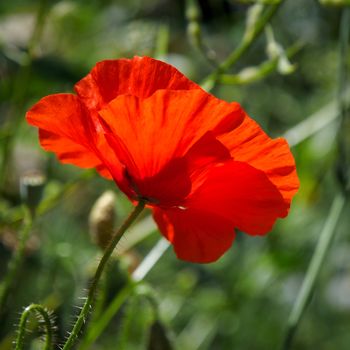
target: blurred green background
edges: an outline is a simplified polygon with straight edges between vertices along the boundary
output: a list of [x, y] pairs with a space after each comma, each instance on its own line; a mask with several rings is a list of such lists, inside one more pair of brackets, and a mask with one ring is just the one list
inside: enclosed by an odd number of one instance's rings
[[[159, 306], [159, 317], [175, 349], [187, 350], [224, 349], [280, 349], [287, 326], [287, 320], [334, 198], [339, 190], [336, 176], [338, 119], [335, 105], [339, 78], [339, 26], [342, 7], [323, 7], [319, 2], [308, 0], [285, 0], [271, 21], [274, 37], [280, 48], [299, 47], [285, 67], [273, 68], [265, 77], [249, 84], [238, 81], [228, 84], [218, 84], [212, 93], [226, 101], [239, 101], [251, 116], [272, 136], [285, 135], [292, 145], [302, 186], [293, 202], [289, 217], [278, 221], [271, 233], [264, 237], [249, 237], [239, 232], [234, 246], [218, 261], [209, 265], [191, 264], [177, 260], [171, 248], [166, 250], [144, 279], [146, 292], [142, 288], [135, 290], [113, 317], [111, 323], [88, 349], [168, 349], [164, 346], [159, 348], [164, 330], [153, 331], [151, 345], [150, 330], [154, 317], [149, 297]], [[27, 0], [13, 0], [0, 2], [0, 145], [3, 162], [0, 171], [0, 276], [4, 277], [9, 259], [18, 243], [17, 236], [22, 224], [22, 211], [18, 180], [29, 171], [41, 171], [47, 179], [42, 203], [27, 245], [24, 264], [0, 320], [0, 350], [11, 349], [20, 313], [31, 302], [42, 303], [54, 312], [57, 329], [54, 342], [61, 345], [74, 320], [81, 297], [88, 286], [101, 251], [90, 236], [89, 214], [97, 198], [106, 190], [111, 190], [117, 195], [113, 205], [116, 213], [115, 227], [127, 215], [131, 206], [113, 183], [69, 165], [61, 165], [53, 155], [40, 150], [36, 129], [29, 127], [24, 120], [25, 111], [42, 97], [52, 93], [72, 91], [73, 85], [89, 71], [98, 60], [148, 55], [172, 64], [197, 83], [213, 71], [213, 66], [188, 36], [187, 2], [168, 0], [33, 1]], [[320, 274], [315, 292], [300, 324], [292, 348], [328, 350], [350, 348], [350, 245], [348, 204], [336, 228], [336, 237]], [[238, 44], [244, 33], [247, 14], [252, 5], [232, 0], [199, 0], [198, 5], [204, 50], [215, 62], [222, 62]], [[90, 327], [90, 333], [104, 311], [127, 282], [128, 276], [158, 242], [160, 235], [145, 213], [140, 224], [122, 241], [119, 261], [114, 258], [101, 286], [98, 308]], [[272, 56], [266, 49], [272, 38], [263, 32], [231, 70], [235, 74], [248, 67], [257, 67]], [[33, 319], [29, 326], [33, 331], [27, 338], [28, 349], [42, 348]]]

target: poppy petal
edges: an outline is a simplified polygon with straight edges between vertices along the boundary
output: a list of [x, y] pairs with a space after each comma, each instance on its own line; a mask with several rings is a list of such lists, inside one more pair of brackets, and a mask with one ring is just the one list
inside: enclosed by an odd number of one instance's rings
[[183, 157], [196, 142], [210, 130], [215, 137], [236, 127], [242, 120], [242, 111], [237, 103], [228, 103], [218, 99], [200, 90], [178, 91], [159, 90], [147, 99], [140, 99], [134, 96], [126, 95], [121, 95], [108, 104], [107, 108], [99, 112], [106, 125], [107, 132], [120, 144], [117, 156], [130, 172], [133, 177], [140, 179], [149, 178], [160, 172], [163, 167], [173, 159]]
[[280, 192], [264, 172], [244, 163], [232, 160], [227, 162], [223, 165], [212, 168], [203, 184], [183, 205], [189, 208], [196, 208], [201, 211], [210, 212], [216, 215], [219, 215], [231, 221], [234, 227], [252, 235], [263, 235], [270, 231], [277, 218], [282, 218], [286, 216], [288, 212], [290, 203], [283, 198]]
[[[183, 201], [185, 197], [202, 185], [210, 168], [231, 158], [228, 150], [209, 132], [193, 145], [184, 157], [171, 159], [158, 173], [149, 178], [139, 179], [126, 174], [129, 185], [133, 191], [131, 195], [129, 190], [125, 191], [130, 198], [144, 197], [151, 203], [164, 207], [176, 206]], [[115, 135], [106, 134], [106, 137], [110, 144], [117, 154], [121, 154], [123, 163], [129, 164], [128, 170], [136, 167], [131, 156], [128, 151]]]
[[222, 165], [212, 168], [202, 186], [178, 208], [163, 209], [153, 208], [153, 214], [161, 232], [174, 246], [175, 251], [178, 257], [184, 260], [203, 263], [214, 261], [220, 257], [232, 244], [234, 237], [234, 228], [237, 228], [249, 234], [256, 235], [261, 235], [270, 231], [277, 218], [286, 216], [289, 206], [275, 187], [264, 173], [244, 163], [231, 160]]
[[[69, 163], [84, 168], [97, 168], [100, 173], [107, 178], [112, 178], [108, 171], [94, 150], [91, 133], [93, 132], [93, 128], [89, 123], [89, 117], [80, 102], [76, 95], [69, 94], [57, 94], [44, 97], [27, 112], [26, 116], [27, 122], [39, 128], [39, 136], [42, 147], [47, 151], [54, 152], [63, 163]], [[106, 142], [104, 143], [109, 147]]]
[[269, 138], [257, 123], [248, 116], [246, 114], [242, 123], [238, 127], [226, 134], [217, 137], [230, 151], [233, 158], [238, 161], [245, 162], [256, 168], [265, 172], [271, 182], [276, 186], [283, 196], [285, 200], [290, 203], [292, 198], [299, 188], [299, 183], [294, 158], [286, 141], [282, 138], [273, 139]]
[[208, 132], [192, 146], [184, 157], [187, 162], [187, 170], [192, 183], [191, 189], [191, 193], [194, 193], [203, 183], [206, 179], [206, 177], [211, 168], [215, 166], [221, 165], [228, 160], [232, 158], [229, 151], [221, 142], [219, 142], [212, 132]]
[[174, 206], [183, 200], [190, 191], [191, 187], [190, 177], [187, 174], [187, 161], [183, 158], [176, 158], [172, 159], [158, 172], [153, 176], [140, 178], [134, 175], [137, 171], [137, 167], [127, 149], [116, 135], [106, 134], [106, 139], [114, 150], [118, 158], [125, 165], [124, 178], [120, 180], [124, 185], [119, 187], [132, 199], [137, 200], [141, 198], [146, 200], [150, 203], [163, 206]]
[[87, 148], [77, 143], [66, 137], [61, 136], [43, 129], [39, 129], [39, 138], [41, 146], [47, 151], [54, 152], [57, 156], [59, 160], [63, 163], [73, 164], [82, 168], [90, 168], [98, 166], [100, 164], [100, 160], [91, 152], [88, 151]]
[[178, 258], [186, 261], [200, 263], [209, 263], [215, 261], [223, 255], [232, 245], [235, 235], [234, 229], [231, 221], [218, 215], [209, 212], [200, 211], [195, 208], [190, 208], [186, 210], [177, 209], [163, 210], [154, 207], [153, 216], [162, 234], [173, 244], [175, 252]]
[[75, 89], [78, 95], [90, 109], [94, 109], [99, 110], [119, 95], [128, 94], [143, 98], [149, 97], [156, 91], [160, 89], [182, 90], [197, 89], [201, 89], [198, 85], [188, 79], [174, 67], [163, 62], [147, 57], [136, 57], [132, 59], [107, 60], [97, 63], [90, 73], [75, 85]]

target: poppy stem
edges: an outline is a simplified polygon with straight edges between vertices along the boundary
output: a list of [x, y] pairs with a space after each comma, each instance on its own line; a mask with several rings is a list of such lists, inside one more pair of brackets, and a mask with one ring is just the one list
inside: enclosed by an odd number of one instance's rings
[[6, 275], [0, 286], [0, 315], [5, 312], [7, 302], [12, 290], [14, 286], [15, 281], [22, 266], [23, 261], [25, 254], [26, 243], [27, 243], [33, 224], [33, 216], [28, 207], [24, 206], [24, 220], [22, 229], [19, 233], [19, 237], [18, 246], [13, 255], [8, 265], [8, 270]]
[[22, 350], [24, 346], [24, 338], [26, 331], [26, 325], [29, 315], [34, 312], [34, 313], [38, 314], [38, 317], [43, 320], [43, 323], [45, 327], [45, 333], [46, 337], [44, 350], [48, 350], [52, 349], [53, 327], [51, 319], [49, 314], [43, 306], [39, 304], [32, 304], [26, 307], [21, 316], [16, 344], [15, 350]]
[[35, 54], [35, 49], [41, 38], [43, 32], [45, 21], [48, 16], [46, 16], [48, 8], [48, 0], [40, 0], [36, 15], [35, 26], [27, 48], [27, 54], [21, 64], [18, 72], [14, 81], [13, 94], [10, 101], [12, 106], [10, 110], [11, 116], [4, 127], [4, 138], [0, 153], [0, 190], [5, 192], [5, 185], [8, 174], [9, 166], [16, 136], [23, 116], [23, 109], [25, 106], [26, 98], [30, 84], [30, 78], [32, 65]]
[[133, 273], [129, 282], [115, 297], [104, 312], [99, 318], [97, 322], [91, 326], [81, 344], [80, 345], [79, 350], [83, 350], [90, 349], [91, 344], [101, 335], [111, 320], [120, 308], [130, 294], [135, 293], [136, 287], [141, 283], [144, 278], [155, 265], [170, 245], [164, 238], [160, 238], [158, 242], [146, 256]]
[[298, 295], [289, 317], [287, 325], [287, 331], [283, 341], [282, 349], [286, 350], [290, 349], [295, 334], [303, 314], [308, 305], [315, 287], [318, 276], [328, 251], [334, 238], [336, 226], [345, 203], [345, 198], [343, 194], [339, 194], [334, 200], [331, 207], [330, 212], [319, 238], [313, 255]]
[[96, 340], [103, 332], [111, 320], [114, 316], [120, 309], [123, 304], [134, 292], [135, 288], [138, 285], [131, 281], [126, 284], [114, 298], [110, 303], [106, 309], [96, 322], [91, 325], [86, 334], [79, 347], [79, 350], [83, 350], [90, 349], [91, 346]]
[[71, 349], [75, 342], [78, 337], [80, 331], [87, 318], [94, 301], [94, 298], [97, 287], [105, 267], [112, 253], [126, 231], [136, 219], [143, 210], [145, 206], [145, 201], [140, 200], [137, 205], [123, 224], [115, 234], [106, 249], [98, 266], [90, 288], [85, 302], [83, 306], [75, 324], [67, 340], [62, 349], [63, 350], [67, 350]]
[[350, 160], [350, 146], [348, 138], [348, 134], [350, 130], [350, 121], [349, 104], [344, 93], [347, 89], [349, 77], [349, 72], [348, 74], [349, 66], [348, 61], [350, 30], [350, 9], [345, 7], [342, 11], [339, 35], [339, 47], [338, 78], [338, 84], [337, 99], [338, 111], [340, 118], [340, 122], [337, 139], [338, 143], [338, 148], [337, 175], [340, 186], [345, 193], [350, 190], [350, 176], [349, 172]]

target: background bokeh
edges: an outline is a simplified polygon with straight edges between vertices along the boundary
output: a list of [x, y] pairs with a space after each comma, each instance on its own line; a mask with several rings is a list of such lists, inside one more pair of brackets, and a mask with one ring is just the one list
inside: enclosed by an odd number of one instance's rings
[[[275, 41], [286, 49], [297, 45], [286, 69], [273, 67], [267, 75], [249, 84], [237, 81], [219, 85], [211, 92], [224, 100], [240, 102], [251, 116], [272, 136], [286, 135], [292, 146], [302, 187], [294, 200], [288, 218], [278, 221], [271, 233], [264, 237], [250, 237], [239, 232], [234, 246], [217, 262], [207, 265], [191, 264], [177, 260], [171, 248], [167, 249], [145, 277], [145, 285], [129, 297], [90, 349], [153, 349], [149, 343], [149, 332], [154, 316], [147, 296], [151, 294], [159, 309], [159, 317], [175, 349], [187, 350], [224, 349], [243, 349], [262, 350], [279, 349], [283, 340], [289, 315], [334, 198], [340, 190], [336, 174], [336, 165], [339, 158], [336, 103], [339, 75], [339, 26], [342, 7], [325, 7], [315, 0], [286, 0], [271, 21]], [[169, 0], [102, 0], [98, 1], [70, 0], [12, 0], [0, 2], [0, 143], [2, 160], [0, 171], [0, 275], [4, 277], [9, 259], [18, 243], [17, 234], [21, 227], [23, 214], [18, 180], [29, 171], [39, 171], [47, 177], [43, 202], [29, 240], [23, 267], [0, 320], [0, 350], [11, 349], [17, 323], [23, 307], [33, 302], [41, 303], [54, 312], [57, 329], [55, 337], [56, 344], [62, 343], [73, 321], [82, 297], [102, 252], [89, 235], [89, 213], [97, 198], [108, 189], [115, 193], [116, 227], [132, 208], [113, 183], [103, 179], [93, 172], [85, 172], [72, 166], [59, 164], [54, 155], [43, 152], [38, 143], [36, 129], [29, 127], [24, 120], [25, 111], [42, 97], [52, 93], [72, 91], [74, 84], [88, 72], [98, 60], [147, 55], [169, 62], [199, 84], [213, 69], [212, 65], [188, 36], [188, 25], [185, 14], [186, 2]], [[346, 350], [350, 345], [350, 263], [349, 206], [346, 204], [336, 230], [336, 236], [317, 281], [315, 292], [296, 333], [292, 349]], [[246, 15], [251, 5], [232, 0], [199, 0], [204, 48], [215, 61], [222, 62], [238, 44], [244, 33]], [[100, 314], [114, 300], [132, 272], [161, 238], [146, 212], [140, 222], [122, 242], [118, 259], [114, 258], [101, 286], [99, 308]], [[236, 73], [248, 67], [257, 67], [269, 58], [266, 50], [268, 42], [264, 31], [230, 71]], [[30, 326], [34, 330], [28, 337], [28, 349], [41, 349], [33, 321]]]

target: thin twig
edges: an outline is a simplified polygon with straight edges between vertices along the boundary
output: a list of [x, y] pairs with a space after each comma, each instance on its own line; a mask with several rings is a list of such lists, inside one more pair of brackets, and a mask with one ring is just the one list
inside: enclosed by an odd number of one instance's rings
[[28, 45], [26, 58], [20, 68], [14, 83], [14, 89], [11, 103], [12, 105], [11, 110], [12, 115], [5, 126], [3, 133], [1, 152], [0, 181], [0, 189], [3, 190], [7, 174], [10, 158], [18, 130], [18, 126], [23, 118], [23, 109], [25, 104], [25, 100], [30, 80], [31, 69], [37, 43], [39, 42], [42, 34], [46, 17], [47, 5], [47, 0], [40, 0], [36, 16], [35, 26], [30, 40]]
[[350, 10], [348, 6], [343, 9], [340, 26], [339, 47], [338, 91], [337, 92], [338, 111], [340, 118], [340, 126], [337, 139], [338, 143], [338, 148], [339, 154], [337, 166], [337, 171], [338, 179], [343, 191], [347, 192], [350, 188], [350, 143], [349, 139], [350, 123], [350, 119], [347, 101], [344, 92], [348, 83], [348, 61], [350, 26]]
[[32, 215], [30, 211], [27, 207], [24, 207], [25, 215], [23, 226], [19, 234], [18, 243], [18, 247], [14, 253], [8, 265], [8, 270], [1, 284], [0, 288], [0, 315], [5, 311], [6, 303], [11, 292], [14, 286], [15, 281], [22, 266], [25, 253], [26, 244], [28, 240], [32, 227], [33, 223], [33, 219]]
[[142, 262], [133, 273], [132, 277], [134, 281], [141, 281], [155, 265], [166, 251], [169, 248], [170, 244], [166, 239], [163, 238], [162, 237], [143, 260]]
[[[287, 325], [287, 330], [283, 340], [282, 349], [286, 350], [290, 349], [297, 329], [300, 323], [302, 317], [308, 305], [315, 287], [317, 279], [326, 256], [330, 248], [335, 235], [335, 229], [346, 200], [346, 191], [341, 191], [334, 199], [327, 219], [323, 229], [319, 237], [315, 250], [308, 268], [302, 285], [289, 317]], [[346, 62], [350, 25], [350, 8], [343, 8], [342, 18], [340, 26], [340, 50], [339, 55], [340, 59], [338, 89], [338, 111], [336, 114], [342, 116], [341, 125], [338, 134], [340, 141], [339, 145], [344, 145], [342, 142], [344, 135], [342, 131], [345, 120], [346, 102], [346, 96], [344, 92], [347, 82]], [[339, 160], [346, 163], [345, 153], [340, 149]], [[343, 190], [347, 179], [345, 178], [340, 178], [340, 182]]]
[[297, 298], [294, 304], [287, 323], [287, 329], [282, 348], [284, 350], [290, 349], [295, 333], [300, 322], [301, 318], [307, 307], [315, 287], [318, 276], [324, 261], [332, 242], [336, 231], [335, 229], [345, 203], [345, 198], [342, 194], [338, 194], [333, 201], [329, 214], [319, 238], [313, 255]]
[[[222, 84], [236, 85], [240, 85], [249, 84], [261, 80], [277, 70], [279, 58], [272, 58], [264, 62], [257, 66], [244, 68], [242, 71], [236, 74], [221, 74], [218, 81]], [[290, 47], [286, 51], [286, 57], [289, 58], [293, 57], [295, 54], [299, 52], [302, 47], [301, 43], [297, 43]]]
[[186, 0], [186, 9], [187, 29], [187, 34], [192, 44], [198, 51], [207, 62], [214, 68], [218, 66], [218, 62], [215, 60], [216, 55], [214, 51], [207, 47], [203, 40], [201, 26], [200, 22], [201, 16], [200, 6], [199, 5], [198, 0]]
[[263, 30], [265, 26], [271, 19], [277, 11], [282, 4], [284, 0], [281, 0], [279, 3], [267, 6], [267, 10], [263, 14], [256, 22], [254, 26], [248, 35], [244, 37], [236, 49], [230, 54], [226, 60], [222, 63], [207, 77], [203, 81], [200, 85], [206, 90], [209, 91], [213, 89], [218, 81], [220, 75], [224, 73], [236, 63], [246, 52], [251, 46]]

